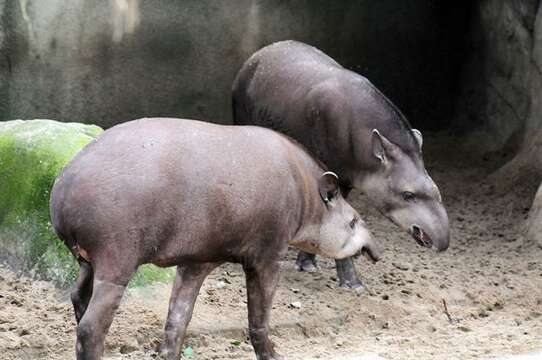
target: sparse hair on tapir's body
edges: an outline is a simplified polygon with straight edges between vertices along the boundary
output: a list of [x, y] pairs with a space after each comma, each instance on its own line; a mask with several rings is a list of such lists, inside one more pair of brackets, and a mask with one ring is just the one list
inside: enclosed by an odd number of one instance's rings
[[76, 350], [78, 360], [101, 359], [106, 335], [125, 288], [140, 264], [151, 263], [160, 266], [177, 266], [177, 274], [171, 297], [166, 325], [165, 357], [170, 360], [179, 358], [183, 339], [197, 295], [205, 277], [216, 267], [225, 262], [242, 263], [247, 280], [249, 335], [258, 359], [279, 359], [268, 336], [269, 316], [279, 273], [279, 263], [290, 244], [305, 250], [334, 258], [351, 256], [366, 251], [375, 262], [381, 255], [360, 216], [341, 196], [337, 176], [325, 169], [300, 146], [285, 136], [268, 129], [250, 126], [225, 126], [189, 120], [157, 118], [132, 121], [107, 130], [75, 156], [55, 182], [51, 197], [51, 219], [54, 230], [70, 249], [80, 264], [80, 273], [71, 295], [78, 324]]
[[[245, 62], [235, 78], [232, 88], [233, 114], [235, 124], [264, 126], [284, 133], [298, 141], [330, 169], [339, 175], [341, 188], [346, 198], [352, 187], [361, 190], [381, 213], [411, 235], [419, 245], [441, 251], [447, 250], [450, 235], [448, 218], [438, 188], [426, 171], [422, 157], [422, 134], [417, 130], [413, 129], [398, 108], [364, 77], [343, 67], [330, 57], [314, 47], [295, 41], [281, 41], [260, 49]], [[341, 286], [362, 288], [351, 259], [336, 260], [338, 276]], [[314, 270], [316, 266], [313, 256], [301, 251], [297, 261], [301, 270]]]

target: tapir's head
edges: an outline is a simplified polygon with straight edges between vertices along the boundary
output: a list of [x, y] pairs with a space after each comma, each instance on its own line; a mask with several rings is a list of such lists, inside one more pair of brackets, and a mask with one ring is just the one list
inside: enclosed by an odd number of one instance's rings
[[448, 216], [443, 204], [439, 190], [425, 169], [422, 158], [422, 135], [418, 130], [412, 129], [412, 139], [415, 143], [415, 151], [406, 152], [383, 136], [375, 128], [372, 132], [371, 147], [372, 154], [377, 160], [378, 166], [373, 173], [365, 177], [359, 186], [386, 217], [406, 231], [416, 240], [419, 245], [441, 251], [448, 249], [450, 235]]
[[318, 222], [312, 224], [305, 230], [301, 240], [295, 244], [303, 250], [336, 259], [340, 259], [365, 253], [374, 261], [378, 261], [381, 257], [381, 250], [375, 243], [365, 223], [358, 213], [341, 195], [337, 175], [331, 172], [326, 172], [320, 178], [318, 182], [319, 197], [317, 206], [322, 211]]

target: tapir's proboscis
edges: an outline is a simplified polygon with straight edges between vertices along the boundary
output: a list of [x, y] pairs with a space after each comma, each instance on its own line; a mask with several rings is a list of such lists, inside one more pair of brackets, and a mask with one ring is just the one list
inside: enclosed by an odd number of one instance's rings
[[177, 273], [171, 297], [165, 329], [166, 336], [163, 352], [167, 360], [179, 359], [183, 339], [200, 288], [207, 275], [216, 267], [225, 262], [241, 263], [246, 275], [248, 302], [249, 335], [258, 359], [279, 359], [268, 336], [268, 326], [272, 300], [278, 280], [280, 262], [290, 244], [308, 252], [335, 258], [349, 257], [364, 251], [374, 260], [380, 259], [379, 251], [359, 215], [342, 197], [337, 176], [327, 170], [299, 145], [287, 137], [268, 129], [250, 126], [225, 126], [190, 120], [157, 118], [132, 121], [107, 130], [78, 154], [66, 167], [56, 181], [51, 194], [51, 219], [55, 232], [65, 243], [80, 263], [80, 273], [71, 295], [78, 324], [76, 349], [77, 359], [101, 359], [105, 338], [126, 286], [140, 264], [151, 263], [160, 266], [177, 266]]
[[[447, 250], [449, 243], [449, 220], [438, 189], [426, 170], [422, 157], [422, 135], [418, 130], [412, 129], [406, 118], [385, 96], [364, 77], [346, 69], [318, 49], [296, 41], [283, 41], [268, 46], [258, 51], [245, 62], [234, 81], [232, 90], [234, 119], [235, 124], [250, 124], [268, 127], [282, 132], [296, 139], [340, 177], [345, 198], [353, 187], [363, 191], [381, 213], [410, 234], [420, 245], [440, 251]], [[362, 284], [357, 275], [351, 259], [337, 260], [337, 269], [340, 285], [361, 288]], [[315, 268], [314, 256], [301, 252], [298, 258], [299, 269], [311, 270]]]

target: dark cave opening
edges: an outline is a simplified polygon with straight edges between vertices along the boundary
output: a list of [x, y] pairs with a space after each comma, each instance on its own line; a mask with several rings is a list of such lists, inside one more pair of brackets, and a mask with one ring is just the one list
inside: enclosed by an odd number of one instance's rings
[[362, 38], [353, 37], [348, 50], [343, 49], [341, 55], [345, 66], [364, 75], [369, 79], [400, 108], [414, 127], [423, 130], [437, 131], [453, 128], [457, 99], [460, 93], [463, 65], [466, 62], [471, 45], [470, 38], [473, 5], [469, 2], [448, 2], [422, 1], [403, 3], [384, 1], [371, 6], [366, 17], [370, 19], [386, 19], [386, 22], [374, 22]]

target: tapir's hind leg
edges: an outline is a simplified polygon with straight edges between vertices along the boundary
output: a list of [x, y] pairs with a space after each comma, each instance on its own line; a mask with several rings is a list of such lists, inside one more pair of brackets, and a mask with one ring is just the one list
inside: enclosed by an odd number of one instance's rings
[[315, 255], [303, 251], [299, 251], [298, 254], [296, 261], [296, 266], [299, 271], [313, 272], [317, 270], [318, 268], [316, 261]]
[[177, 273], [170, 300], [168, 315], [165, 328], [166, 341], [163, 350], [163, 356], [168, 360], [178, 360], [180, 357], [181, 348], [185, 332], [192, 315], [194, 305], [201, 286], [206, 276], [219, 264], [209, 263], [202, 264], [179, 265], [177, 268]]
[[95, 272], [92, 289], [92, 295], [88, 306], [77, 327], [77, 337], [76, 348], [77, 360], [97, 360], [101, 359], [103, 354], [105, 337], [112, 322], [114, 314], [119, 305], [126, 286], [136, 270], [135, 266], [129, 270], [121, 271], [112, 264], [105, 266], [99, 266], [99, 264], [95, 264]]
[[89, 303], [92, 294], [93, 280], [93, 270], [91, 264], [83, 259], [79, 260], [80, 267], [79, 272], [79, 276], [71, 291], [71, 299], [74, 309], [76, 319], [77, 323], [79, 323], [85, 312]]

